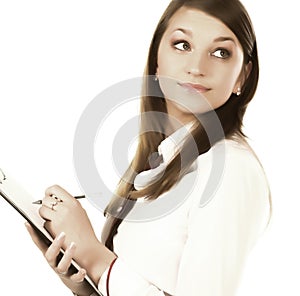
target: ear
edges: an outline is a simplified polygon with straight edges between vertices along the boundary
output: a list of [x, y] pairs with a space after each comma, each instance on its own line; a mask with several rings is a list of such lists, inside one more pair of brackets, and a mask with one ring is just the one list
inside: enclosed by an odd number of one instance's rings
[[244, 74], [245, 78], [244, 76], [245, 80], [242, 82], [244, 83], [248, 78], [252, 70], [252, 63], [250, 60], [245, 67], [244, 70]]
[[239, 77], [236, 83], [234, 88], [233, 93], [235, 93], [239, 92], [242, 88], [244, 84], [245, 80], [246, 81], [250, 74], [252, 69], [252, 63], [250, 60], [243, 68]]

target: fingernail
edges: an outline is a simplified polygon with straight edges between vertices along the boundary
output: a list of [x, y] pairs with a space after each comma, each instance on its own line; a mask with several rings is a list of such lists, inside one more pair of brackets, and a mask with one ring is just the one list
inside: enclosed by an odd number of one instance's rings
[[66, 233], [62, 232], [58, 235], [57, 240], [63, 239], [61, 238], [65, 237], [65, 234]]
[[31, 230], [31, 226], [26, 220], [25, 225], [26, 228], [29, 232]]
[[75, 248], [76, 246], [77, 245], [73, 242], [71, 242], [69, 248], [70, 250]]

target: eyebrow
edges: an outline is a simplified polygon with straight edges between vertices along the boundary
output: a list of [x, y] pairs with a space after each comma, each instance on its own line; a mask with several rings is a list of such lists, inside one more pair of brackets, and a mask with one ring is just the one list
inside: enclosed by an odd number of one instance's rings
[[178, 28], [176, 29], [172, 32], [179, 31], [180, 31], [185, 34], [191, 37], [193, 34], [191, 30], [182, 28]]
[[[232, 41], [235, 45], [236, 43], [236, 42], [232, 37], [228, 36], [221, 36], [213, 40], [213, 42], [219, 42]], [[189, 36], [190, 37], [194, 36], [193, 35], [192, 31], [188, 29], [180, 28], [178, 28], [173, 31], [173, 32], [177, 31], [181, 31], [183, 33]]]
[[226, 37], [228, 36], [224, 37], [223, 36], [219, 37], [215, 39], [214, 38], [214, 42], [218, 42], [231, 41], [234, 43], [236, 43], [234, 39], [231, 37]]

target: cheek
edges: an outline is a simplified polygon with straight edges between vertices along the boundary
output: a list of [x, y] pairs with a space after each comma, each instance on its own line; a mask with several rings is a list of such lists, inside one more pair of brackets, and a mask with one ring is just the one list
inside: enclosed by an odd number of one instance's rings
[[162, 42], [161, 46], [159, 47], [157, 59], [157, 74], [161, 76], [171, 76], [173, 71], [175, 70], [175, 68], [178, 64], [178, 59], [175, 58], [170, 51], [169, 47], [170, 46], [164, 43], [166, 42]]
[[164, 76], [168, 74], [169, 70], [168, 64], [169, 64], [168, 58], [162, 58], [160, 54], [158, 57], [157, 66], [157, 74], [160, 76]]
[[218, 78], [216, 77], [218, 92], [222, 92], [230, 95], [234, 90], [235, 86], [239, 79], [241, 71], [241, 67], [233, 67], [231, 68], [226, 69], [223, 71], [219, 71], [218, 74]]
[[230, 70], [220, 71], [219, 70], [218, 75], [215, 76], [215, 85], [214, 90], [208, 99], [213, 107], [215, 109], [219, 107], [225, 103], [229, 99], [233, 92], [240, 75], [240, 71], [237, 67], [236, 69], [231, 68]]

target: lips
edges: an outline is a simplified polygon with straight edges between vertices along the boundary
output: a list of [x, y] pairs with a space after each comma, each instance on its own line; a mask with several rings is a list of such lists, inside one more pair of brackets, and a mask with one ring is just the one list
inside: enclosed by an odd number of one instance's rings
[[180, 86], [189, 91], [193, 92], [204, 93], [210, 90], [210, 88], [208, 88], [199, 84], [187, 83], [179, 83]]

